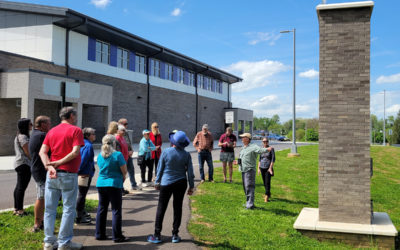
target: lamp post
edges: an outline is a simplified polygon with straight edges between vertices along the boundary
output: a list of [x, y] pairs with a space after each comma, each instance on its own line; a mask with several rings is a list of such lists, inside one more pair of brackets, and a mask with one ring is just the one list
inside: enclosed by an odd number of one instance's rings
[[295, 36], [296, 30], [294, 27], [293, 30], [288, 30], [280, 31], [280, 33], [288, 33], [293, 32], [293, 113], [292, 132], [292, 141], [291, 152], [291, 156], [298, 156], [299, 154], [297, 153], [296, 136], [296, 123], [295, 118], [296, 120], [295, 109], [296, 102], [295, 93], [295, 83], [296, 79], [295, 66], [295, 56], [296, 52], [295, 43]]
[[383, 127], [383, 146], [387, 145], [386, 144], [385, 142], [386, 138], [385, 133], [386, 135], [385, 126], [385, 89], [383, 95], [384, 93], [384, 112]]

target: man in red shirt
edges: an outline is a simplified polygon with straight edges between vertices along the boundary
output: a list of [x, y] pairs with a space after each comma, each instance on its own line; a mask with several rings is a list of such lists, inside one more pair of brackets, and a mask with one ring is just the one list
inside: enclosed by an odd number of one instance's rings
[[228, 162], [229, 168], [229, 175], [230, 179], [229, 180], [231, 184], [232, 182], [233, 165], [234, 157], [234, 149], [236, 146], [236, 140], [237, 142], [236, 136], [232, 133], [232, 129], [231, 127], [227, 127], [226, 129], [226, 133], [222, 134], [219, 140], [218, 146], [220, 146], [221, 147], [220, 160], [223, 164], [224, 184], [227, 180], [227, 171], [226, 166]]
[[[75, 125], [77, 120], [77, 111], [72, 107], [63, 107], [60, 112], [61, 123], [49, 131], [46, 136], [39, 153], [42, 161], [47, 170], [48, 174], [45, 186], [45, 203], [44, 226], [44, 249], [52, 249], [58, 246], [58, 249], [82, 249], [82, 244], [72, 242], [74, 221], [76, 214], [76, 203], [78, 186], [77, 183], [77, 175], [81, 161], [80, 152], [80, 147], [84, 145], [83, 134], [81, 129]], [[61, 196], [63, 200], [63, 212], [57, 243], [57, 239], [54, 235], [54, 229], [58, 203]], [[51, 158], [47, 157], [50, 150]]]

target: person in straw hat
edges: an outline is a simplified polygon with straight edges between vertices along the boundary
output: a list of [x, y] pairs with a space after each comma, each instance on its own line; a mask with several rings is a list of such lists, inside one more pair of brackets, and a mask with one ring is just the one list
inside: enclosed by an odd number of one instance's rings
[[239, 136], [242, 140], [243, 144], [243, 148], [240, 152], [238, 161], [239, 167], [239, 171], [242, 172], [242, 178], [244, 190], [246, 197], [246, 209], [251, 209], [255, 208], [254, 203], [255, 183], [255, 179], [257, 167], [257, 155], [264, 153], [272, 151], [272, 147], [262, 148], [254, 144], [250, 143], [252, 137], [250, 133], [244, 133]]

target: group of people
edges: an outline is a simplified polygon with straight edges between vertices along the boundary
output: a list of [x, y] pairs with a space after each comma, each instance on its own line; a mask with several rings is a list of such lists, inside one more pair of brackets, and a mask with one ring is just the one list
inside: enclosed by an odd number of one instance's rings
[[[95, 170], [93, 143], [96, 139], [95, 129], [91, 128], [81, 129], [75, 125], [77, 120], [77, 111], [72, 107], [63, 107], [60, 112], [61, 123], [51, 129], [51, 119], [46, 116], [38, 116], [35, 120], [34, 130], [30, 136], [33, 125], [29, 119], [23, 118], [18, 121], [18, 131], [14, 144], [16, 154], [15, 167], [17, 174], [17, 183], [14, 193], [14, 215], [24, 216], [23, 204], [24, 194], [32, 175], [36, 183], [37, 199], [35, 206], [35, 221], [33, 231], [45, 230], [44, 249], [81, 249], [82, 245], [72, 241], [74, 223], [91, 223], [91, 217], [85, 210], [85, 201]], [[161, 153], [162, 140], [157, 122], [152, 124], [151, 131], [146, 129], [142, 131], [143, 137], [140, 141], [137, 161], [141, 171], [141, 182], [139, 186], [136, 182], [132, 158], [133, 152], [132, 144], [127, 132], [128, 122], [127, 118], [122, 118], [117, 122], [110, 122], [106, 135], [102, 139], [101, 153], [96, 157], [99, 170], [96, 186], [98, 191], [99, 203], [97, 211], [95, 236], [97, 240], [107, 240], [106, 229], [107, 212], [110, 202], [112, 210], [112, 240], [117, 243], [129, 240], [122, 233], [122, 196], [130, 192], [122, 187], [128, 173], [132, 190], [138, 190], [145, 186], [154, 186], [160, 192], [155, 222], [154, 234], [148, 236], [147, 241], [160, 244], [163, 219], [171, 196], [174, 197], [173, 205], [174, 211], [172, 242], [176, 243], [182, 241], [178, 234], [182, 215], [182, 204], [186, 189], [189, 196], [194, 192], [194, 175], [191, 155], [184, 149], [191, 143], [184, 132], [175, 130], [168, 135], [171, 145]], [[259, 168], [266, 188], [265, 203], [270, 199], [270, 180], [273, 175], [273, 163], [275, 159], [273, 148], [268, 146], [268, 139], [261, 148], [251, 143], [251, 135], [247, 133], [240, 136], [244, 145], [239, 157], [239, 169], [242, 173], [243, 185], [247, 201], [246, 208], [250, 209], [254, 208], [254, 198], [256, 158], [260, 154]], [[205, 182], [204, 161], [208, 163], [208, 180], [214, 183], [212, 158], [213, 136], [205, 123], [192, 142], [198, 153], [201, 183]], [[221, 148], [220, 159], [223, 164], [224, 182], [227, 182], [227, 166], [229, 170], [229, 182], [233, 182], [232, 177], [236, 137], [229, 126], [219, 140], [218, 144]], [[63, 213], [58, 237], [53, 236], [57, 209], [60, 200], [62, 200]], [[155, 178], [153, 178], [153, 165], [155, 170]]]

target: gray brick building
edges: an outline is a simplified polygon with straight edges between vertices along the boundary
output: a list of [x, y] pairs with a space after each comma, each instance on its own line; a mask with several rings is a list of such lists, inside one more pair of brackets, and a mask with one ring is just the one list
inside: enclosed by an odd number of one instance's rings
[[[12, 142], [15, 135], [17, 120], [22, 117], [33, 119], [39, 114], [51, 116], [54, 125], [59, 122], [58, 113], [64, 96], [66, 104], [75, 106], [78, 111], [78, 127], [92, 126], [96, 129], [100, 140], [110, 121], [126, 117], [133, 132], [133, 141], [141, 139], [141, 131], [155, 122], [159, 123], [162, 134], [167, 135], [169, 131], [176, 129], [183, 130], [192, 139], [203, 123], [208, 123], [211, 131], [218, 137], [225, 129], [224, 108], [231, 108], [231, 84], [242, 80], [238, 77], [122, 30], [70, 9], [57, 7], [11, 2], [0, 2], [0, 155], [13, 154]], [[61, 92], [65, 85], [65, 95]]]

